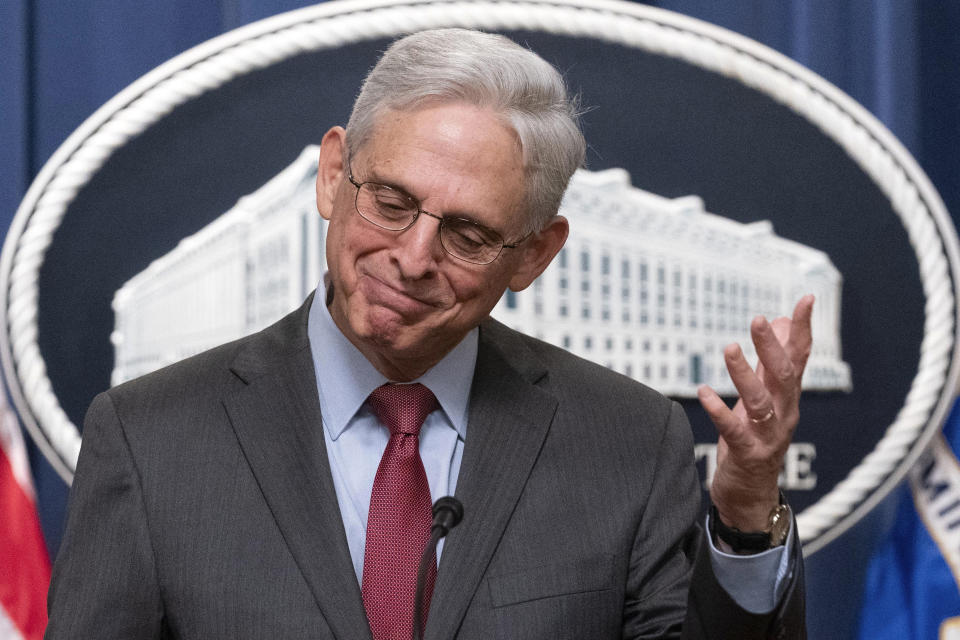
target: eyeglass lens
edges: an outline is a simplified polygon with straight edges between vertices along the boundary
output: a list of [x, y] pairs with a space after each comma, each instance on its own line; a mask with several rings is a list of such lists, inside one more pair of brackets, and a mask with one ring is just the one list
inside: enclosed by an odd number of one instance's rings
[[[419, 203], [410, 196], [388, 186], [371, 183], [362, 183], [358, 189], [356, 204], [358, 212], [366, 219], [376, 225], [389, 230], [401, 231], [409, 227], [414, 221], [420, 211]], [[441, 221], [440, 233], [441, 243], [445, 250], [452, 255], [466, 261], [482, 264], [490, 263], [497, 258], [503, 245], [503, 239], [495, 232], [469, 220], [452, 217], [443, 217]]]

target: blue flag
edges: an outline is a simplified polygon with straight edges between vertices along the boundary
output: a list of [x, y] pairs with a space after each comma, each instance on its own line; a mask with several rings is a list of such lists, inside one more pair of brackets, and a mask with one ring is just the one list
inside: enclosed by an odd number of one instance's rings
[[923, 639], [960, 640], [960, 465], [957, 460], [960, 449], [960, 401], [957, 401], [942, 431], [935, 437], [928, 451], [911, 471], [907, 485], [903, 488], [896, 521], [892, 530], [872, 560], [868, 570], [859, 633], [860, 640], [892, 640]]

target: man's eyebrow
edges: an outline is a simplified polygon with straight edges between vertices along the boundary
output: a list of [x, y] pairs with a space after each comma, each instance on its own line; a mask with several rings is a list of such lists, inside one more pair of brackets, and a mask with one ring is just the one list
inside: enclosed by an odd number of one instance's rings
[[[423, 210], [422, 199], [410, 193], [410, 191], [396, 183], [378, 176], [372, 170], [370, 182], [385, 186], [413, 200], [421, 211]], [[469, 212], [456, 211], [432, 212], [428, 212], [444, 218], [458, 219], [467, 221], [489, 230], [494, 230], [493, 228], [477, 219], [476, 215]]]
[[[386, 178], [379, 176], [376, 170], [371, 169], [367, 177], [360, 182], [371, 182], [388, 187], [410, 198], [415, 201], [420, 209], [423, 211], [422, 200], [412, 194], [404, 187]], [[429, 212], [447, 218], [465, 220], [485, 229], [495, 232], [499, 234], [500, 232], [486, 223], [479, 220], [476, 215], [470, 212], [456, 211], [435, 212], [431, 211]]]
[[410, 193], [410, 191], [404, 187], [388, 179], [383, 178], [378, 175], [375, 170], [370, 170], [365, 179], [360, 182], [369, 182], [388, 187], [403, 194], [420, 203], [420, 199]]

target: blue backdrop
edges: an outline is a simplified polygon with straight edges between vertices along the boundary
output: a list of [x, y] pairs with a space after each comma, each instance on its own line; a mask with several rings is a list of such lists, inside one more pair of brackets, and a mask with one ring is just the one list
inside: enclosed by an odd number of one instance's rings
[[[254, 20], [312, 3], [294, 0], [168, 0], [159, 4], [126, 0], [88, 0], [79, 4], [52, 0], [5, 0], [0, 6], [0, 108], [0, 229], [5, 230], [33, 177], [65, 138], [89, 115], [120, 90], [157, 65], [196, 44]], [[751, 37], [797, 60], [841, 88], [883, 121], [916, 157], [942, 195], [956, 222], [960, 207], [960, 76], [956, 73], [960, 52], [960, 4], [928, 0], [672, 0], [646, 3], [694, 16]], [[887, 500], [866, 520], [808, 561], [810, 626], [812, 638], [853, 638], [861, 599], [865, 562], [896, 512], [896, 497]], [[35, 450], [31, 451], [43, 527], [52, 553], [59, 547], [68, 489]]]

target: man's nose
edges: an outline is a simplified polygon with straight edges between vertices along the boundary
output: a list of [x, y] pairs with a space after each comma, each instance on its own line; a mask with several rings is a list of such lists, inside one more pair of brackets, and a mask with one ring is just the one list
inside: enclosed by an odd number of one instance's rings
[[441, 221], [439, 217], [428, 213], [421, 213], [413, 225], [400, 234], [400, 241], [397, 254], [397, 260], [403, 276], [409, 279], [418, 279], [426, 276], [436, 269], [439, 261], [443, 259], [445, 253], [440, 240], [440, 227]]

